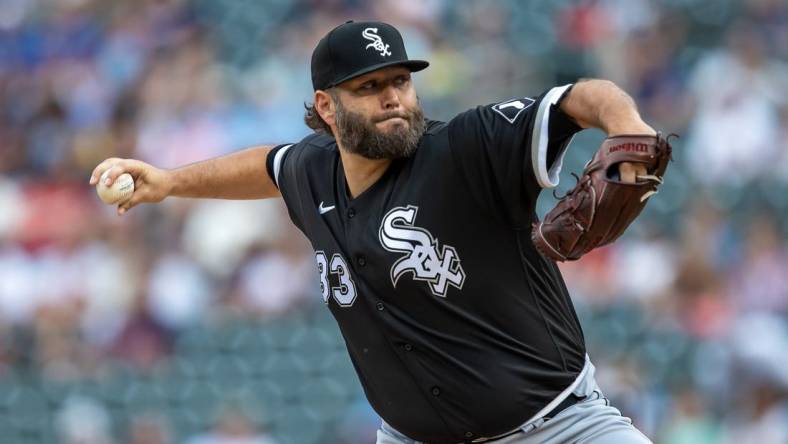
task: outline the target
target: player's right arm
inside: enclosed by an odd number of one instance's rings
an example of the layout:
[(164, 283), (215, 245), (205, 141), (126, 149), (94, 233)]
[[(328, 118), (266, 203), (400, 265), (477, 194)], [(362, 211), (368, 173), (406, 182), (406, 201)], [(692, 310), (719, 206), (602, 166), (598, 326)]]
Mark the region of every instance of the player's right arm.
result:
[(130, 173), (135, 181), (135, 189), (131, 198), (118, 206), (118, 213), (122, 214), (140, 203), (157, 203), (170, 196), (200, 198), (243, 199), (261, 199), (281, 196), (279, 190), (267, 172), (266, 165), (269, 153), (274, 149), (273, 144), (251, 148), (223, 156), (191, 164), (171, 170), (161, 169), (141, 161), (132, 159), (109, 158), (100, 163), (93, 171), (90, 180), (90, 185), (95, 185), (104, 172), (109, 170), (107, 179), (110, 185), (119, 176), (124, 173)]

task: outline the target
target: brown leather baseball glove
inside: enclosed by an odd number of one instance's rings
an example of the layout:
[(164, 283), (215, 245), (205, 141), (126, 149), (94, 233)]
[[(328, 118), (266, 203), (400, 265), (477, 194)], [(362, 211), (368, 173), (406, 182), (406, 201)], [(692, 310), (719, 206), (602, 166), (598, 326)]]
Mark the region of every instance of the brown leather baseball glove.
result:
[[(648, 198), (656, 193), (671, 157), (672, 148), (667, 139), (659, 134), (655, 136), (645, 135), (621, 135), (607, 138), (585, 168), (575, 187), (567, 193), (545, 217), (543, 222), (533, 223), (531, 237), (537, 250), (545, 257), (557, 261), (576, 260), (594, 248), (611, 243), (619, 237), (645, 206)], [(619, 177), (618, 169), (621, 162), (628, 162), (645, 165), (647, 174), (637, 176), (635, 184), (622, 182)]]

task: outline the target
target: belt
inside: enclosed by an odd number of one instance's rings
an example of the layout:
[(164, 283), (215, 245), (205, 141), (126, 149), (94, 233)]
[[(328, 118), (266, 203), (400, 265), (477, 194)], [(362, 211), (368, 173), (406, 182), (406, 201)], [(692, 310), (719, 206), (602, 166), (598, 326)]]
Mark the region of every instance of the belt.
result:
[[(542, 418), (545, 420), (550, 420), (559, 414), (559, 413), (585, 399), (585, 397), (578, 396), (572, 393), (571, 393), (566, 398), (553, 409), (547, 413)], [(474, 443), (482, 443), (494, 441), (510, 436), (514, 435), (523, 431), (522, 429), (516, 429), (509, 433), (491, 438), (479, 438), (469, 442)]]
[(578, 396), (572, 393), (570, 393), (568, 397), (564, 399), (561, 403), (552, 410), (542, 417), (546, 420), (551, 419), (556, 416), (561, 412), (571, 406), (576, 404), (581, 401), (585, 399), (585, 397)]

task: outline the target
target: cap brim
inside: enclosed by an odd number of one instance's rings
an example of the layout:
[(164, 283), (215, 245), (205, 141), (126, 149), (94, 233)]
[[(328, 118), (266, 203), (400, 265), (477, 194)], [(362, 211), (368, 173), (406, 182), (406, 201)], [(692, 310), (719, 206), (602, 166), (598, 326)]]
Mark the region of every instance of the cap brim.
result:
[(335, 86), (359, 76), (381, 69), (392, 66), (403, 66), (407, 68), (412, 72), (421, 71), (429, 66), (429, 62), (421, 60), (409, 60), (405, 61), (392, 61), (366, 67), (350, 74), (328, 85), (323, 89), (327, 89)]

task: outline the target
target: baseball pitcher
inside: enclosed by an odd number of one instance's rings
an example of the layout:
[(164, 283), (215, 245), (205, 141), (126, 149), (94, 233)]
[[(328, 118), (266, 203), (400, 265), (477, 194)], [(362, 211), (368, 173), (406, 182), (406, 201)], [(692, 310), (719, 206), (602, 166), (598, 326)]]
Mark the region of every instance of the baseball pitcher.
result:
[[(556, 261), (577, 259), (595, 247), (614, 241), (637, 215), (659, 186), (670, 156), (670, 145), (641, 119), (631, 98), (611, 82), (591, 79), (551, 88), (538, 95), (507, 98), (462, 112), (446, 122), (424, 118), (410, 73), (425, 69), (429, 62), (408, 59), (399, 31), (381, 22), (348, 22), (331, 30), (317, 45), (310, 60), (315, 101), (307, 107), (305, 121), (315, 132), (298, 142), (257, 147), (172, 170), (163, 170), (137, 160), (109, 158), (96, 167), (91, 178), (92, 185), (108, 170), (109, 181), (129, 172), (137, 185), (132, 196), (117, 207), (120, 215), (143, 202), (158, 202), (169, 196), (236, 199), (283, 198), (293, 222), (313, 245), (322, 300), (335, 317), (368, 400), (383, 420), (377, 435), (377, 444), (434, 443), (650, 443), (604, 396), (594, 379), (594, 368), (586, 352), (583, 333)], [(602, 129), (609, 136), (586, 166), (575, 187), (540, 221), (534, 207), (541, 190), (557, 186), (563, 156), (575, 132), (592, 127)]]

